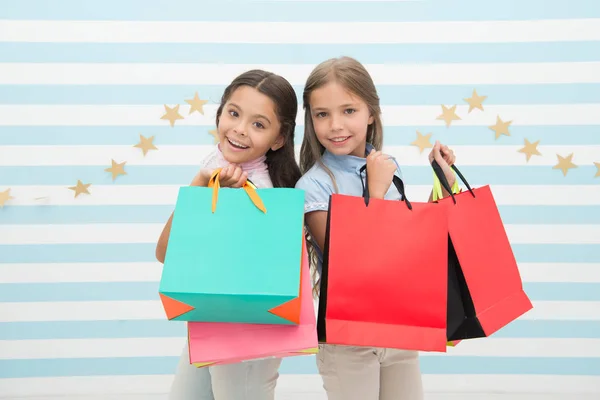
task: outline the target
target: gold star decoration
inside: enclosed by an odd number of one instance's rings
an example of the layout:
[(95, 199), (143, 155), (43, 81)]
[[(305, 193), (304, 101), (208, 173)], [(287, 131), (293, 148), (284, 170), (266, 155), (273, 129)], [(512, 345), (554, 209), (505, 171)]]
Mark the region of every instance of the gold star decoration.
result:
[(189, 114), (191, 114), (195, 111), (199, 112), (200, 114), (204, 115), (203, 105), (204, 106), (207, 102), (208, 104), (208, 100), (201, 100), (198, 95), (198, 92), (196, 92), (194, 98), (189, 100), (185, 100), (190, 106)]
[(502, 121), (498, 114), (497, 119), (497, 120), (495, 125), (489, 126), (489, 128), (495, 132), (495, 138), (497, 139), (502, 135), (510, 136), (509, 127), (511, 125), (512, 121)]
[(441, 105), (442, 109), (442, 114), (435, 119), (440, 120), (444, 120), (446, 124), (446, 127), (449, 127), (452, 121), (455, 120), (461, 120), (461, 119), (456, 113), (456, 108), (457, 106), (455, 105), (449, 108), (443, 105)]
[(133, 146), (142, 149), (144, 157), (148, 152), (150, 150), (158, 150), (158, 148), (153, 144), (154, 136), (147, 138), (140, 134), (140, 142)]
[(595, 175), (595, 177), (600, 177), (600, 162), (594, 162), (595, 167), (596, 165), (597, 171)]
[(475, 108), (479, 109), (483, 111), (484, 109), (482, 104), (487, 98), (487, 96), (479, 96), (474, 88), (473, 92), (472, 97), (464, 99), (469, 105), (469, 111), (468, 109), (469, 114)]
[(169, 120), (171, 127), (174, 127), (175, 121), (183, 118), (184, 117), (179, 114), (179, 104), (178, 104), (172, 108), (171, 108), (166, 105), (164, 105), (165, 109), (165, 114), (160, 118), (165, 120)]
[(527, 140), (529, 139), (524, 139), (524, 147), (517, 151), (526, 154), (526, 158), (527, 162), (529, 161), (532, 155), (540, 155), (542, 154), (538, 151), (537, 147), (540, 142), (540, 140), (536, 141), (537, 142), (531, 143)]
[(220, 142), (219, 136), (218, 134), (218, 130), (216, 129), (212, 129), (214, 130), (209, 130), (208, 132), (212, 137), (213, 135), (214, 140), (214, 144), (216, 144)]
[(112, 165), (110, 168), (106, 168), (105, 171), (107, 172), (111, 172), (112, 174), (112, 178), (113, 182), (119, 175), (126, 175), (126, 173), (124, 169), (126, 162), (118, 163), (113, 159), (111, 159)]
[(10, 196), (10, 188), (9, 188), (2, 192), (0, 192), (0, 208), (3, 208), (6, 202), (15, 198), (12, 196)]
[(88, 190), (89, 186), (91, 185), (90, 183), (86, 184), (83, 184), (79, 179), (76, 186), (69, 187), (69, 189), (75, 191), (75, 198), (79, 196), (81, 194), (90, 194)]
[(430, 141), (430, 139), (432, 135), (432, 133), (427, 133), (429, 134), (424, 135), (417, 131), (417, 139), (410, 144), (419, 147), (419, 152), (421, 153), (423, 152), (425, 148), (432, 148), (433, 146)]
[(554, 169), (561, 169), (563, 173), (564, 176), (566, 176), (569, 169), (576, 168), (577, 168), (577, 165), (576, 165), (572, 162), (573, 154), (572, 152), (569, 156), (565, 157), (563, 157), (557, 154), (558, 162), (553, 168)]

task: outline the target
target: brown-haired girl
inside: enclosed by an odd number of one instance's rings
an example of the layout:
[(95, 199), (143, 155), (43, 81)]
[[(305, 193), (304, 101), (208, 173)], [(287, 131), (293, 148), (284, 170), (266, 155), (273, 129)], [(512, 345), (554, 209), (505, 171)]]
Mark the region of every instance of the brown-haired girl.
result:
[[(248, 178), (259, 188), (282, 187), (293, 188), (300, 177), (300, 172), (294, 156), (294, 133), (298, 107), (296, 95), (290, 83), (281, 76), (261, 70), (252, 70), (237, 76), (224, 91), (216, 116), (219, 143), (211, 154), (203, 160), (200, 171), (192, 181), (191, 186), (206, 186), (213, 171), (218, 168), (223, 168), (220, 177), (220, 187), (242, 187)], [(187, 345), (180, 360), (170, 394), (169, 400), (214, 400), (273, 399), (281, 359), (275, 358), (198, 369), (190, 364)], [(172, 215), (161, 234), (156, 250), (156, 257), (162, 263), (165, 257), (172, 221)], [(233, 252), (236, 244), (231, 243)]]

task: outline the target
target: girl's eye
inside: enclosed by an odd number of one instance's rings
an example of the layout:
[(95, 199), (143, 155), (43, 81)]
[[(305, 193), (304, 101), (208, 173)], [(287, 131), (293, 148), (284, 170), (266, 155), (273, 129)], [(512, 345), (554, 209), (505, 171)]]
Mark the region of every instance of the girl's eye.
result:
[(238, 117), (240, 115), (236, 112), (238, 111), (232, 110), (231, 111), (230, 109), (229, 114), (234, 117)]
[(351, 108), (347, 109), (344, 111), (348, 114), (354, 114), (352, 113), (356, 112), (356, 110)]
[(326, 112), (320, 112), (316, 114), (317, 118), (324, 118), (326, 116)]
[(264, 127), (264, 125), (260, 122), (255, 122), (255, 126), (260, 129), (263, 129)]

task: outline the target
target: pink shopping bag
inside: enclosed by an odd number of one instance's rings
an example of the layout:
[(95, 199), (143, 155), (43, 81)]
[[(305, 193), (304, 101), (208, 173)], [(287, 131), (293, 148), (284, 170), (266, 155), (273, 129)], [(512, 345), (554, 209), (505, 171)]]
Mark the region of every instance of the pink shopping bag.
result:
[(303, 242), (301, 276), (300, 290), (302, 302), (300, 308), (300, 325), (282, 325), (231, 323), (188, 322), (188, 336), (190, 363), (198, 367), (233, 363), (271, 357), (285, 357), (312, 354), (318, 353), (318, 344), (316, 328), (316, 318), (313, 300), (308, 257), (304, 240)]

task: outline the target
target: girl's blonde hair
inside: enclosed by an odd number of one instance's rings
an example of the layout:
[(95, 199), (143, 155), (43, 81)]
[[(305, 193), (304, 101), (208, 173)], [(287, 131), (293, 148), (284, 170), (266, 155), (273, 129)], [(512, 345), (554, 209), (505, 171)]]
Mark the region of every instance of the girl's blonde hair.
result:
[[(331, 179), (336, 194), (338, 190), (333, 173), (325, 166), (321, 159), (325, 149), (317, 138), (312, 120), (312, 114), (310, 106), (310, 98), (313, 91), (322, 87), (331, 82), (335, 82), (343, 86), (346, 90), (362, 99), (366, 104), (370, 114), (373, 118), (373, 123), (367, 127), (367, 136), (366, 141), (372, 145), (376, 150), (381, 150), (383, 143), (383, 128), (381, 118), (380, 100), (374, 82), (365, 67), (358, 61), (350, 57), (341, 57), (327, 60), (318, 65), (311, 73), (307, 79), (303, 93), (303, 107), (305, 111), (305, 121), (304, 135), (300, 152), (300, 168), (303, 174), (305, 173), (317, 163), (325, 170)], [(320, 283), (316, 276), (316, 268), (317, 258), (311, 238), (307, 234), (307, 249), (315, 283), (314, 288), (314, 294), (318, 295)]]
[(305, 111), (305, 121), (304, 135), (300, 153), (300, 170), (305, 174), (315, 163), (319, 163), (331, 177), (336, 192), (338, 191), (336, 182), (330, 170), (322, 163), (321, 158), (325, 148), (318, 140), (312, 120), (312, 113), (310, 107), (310, 98), (313, 91), (322, 87), (331, 82), (337, 82), (350, 92), (363, 100), (367, 105), (370, 114), (374, 120), (367, 128), (367, 142), (374, 146), (375, 150), (381, 150), (383, 142), (383, 130), (381, 118), (380, 100), (374, 83), (369, 73), (361, 63), (350, 57), (341, 57), (327, 60), (315, 67), (307, 79), (303, 93), (303, 107)]

